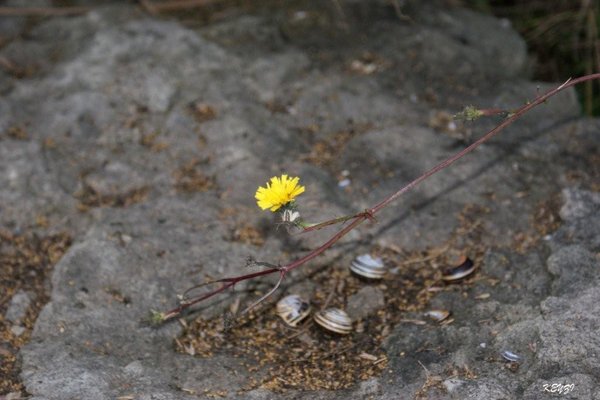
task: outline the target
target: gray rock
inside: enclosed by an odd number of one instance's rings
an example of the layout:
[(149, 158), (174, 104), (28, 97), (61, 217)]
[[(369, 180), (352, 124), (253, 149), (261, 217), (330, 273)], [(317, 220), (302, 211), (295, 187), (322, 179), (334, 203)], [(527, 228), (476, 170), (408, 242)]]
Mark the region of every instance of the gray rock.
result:
[[(30, 342), (21, 349), (23, 383), (33, 399), (93, 398), (186, 399), (189, 392), (226, 391), (229, 398), (408, 398), (419, 392), (432, 398), (489, 399), (536, 398), (539, 383), (572, 379), (582, 396), (598, 395), (598, 264), (594, 253), (600, 250), (600, 228), (596, 194), (572, 187), (589, 187), (598, 140), (596, 119), (564, 122), (580, 112), (574, 91), (564, 92), (376, 216), (379, 223), (366, 223), (313, 263), (331, 265), (365, 245), (391, 246), (409, 252), (450, 244), (453, 249), (486, 253), (471, 283), (445, 286), (430, 306), (452, 310), (454, 321), (446, 326), (399, 324), (393, 327), (383, 347), (389, 362), (380, 375), (341, 391), (274, 393), (265, 388), (238, 393), (250, 379), (267, 372), (266, 366), (251, 374), (232, 349), (201, 359), (175, 352), (173, 342), (182, 330), (176, 322), (152, 329), (142, 322), (150, 309), (165, 310), (176, 305), (176, 294), (205, 279), (241, 274), (247, 256), (275, 263), (297, 259), (332, 236), (331, 228), (308, 235), (292, 235), (274, 227), (275, 215), (257, 210), (253, 196), (257, 187), (281, 172), (300, 176), (308, 191), (298, 200), (303, 217), (313, 222), (366, 209), (482, 134), (494, 121), (481, 121), (465, 127), (465, 140), (430, 127), (429, 119), (438, 112), (453, 114), (467, 104), (513, 108), (538, 91), (538, 84), (521, 80), (526, 61), (524, 41), (504, 22), (461, 9), (415, 1), (399, 2), (413, 23), (400, 21), (387, 1), (341, 1), (346, 24), (322, 2), (286, 4), (271, 14), (258, 10), (199, 27), (185, 27), (181, 21), (144, 15), (134, 4), (110, 5), (78, 17), (45, 19), (34, 23), (27, 38), (16, 37), (0, 50), (0, 55), (26, 62), (40, 59), (39, 72), (20, 81), (0, 72), (0, 225), (18, 232), (32, 230), (38, 214), (49, 219), (49, 231), (69, 230), (75, 242), (52, 272), (50, 301), (39, 315)], [(543, 203), (563, 192), (562, 226), (543, 240), (535, 236), (531, 222)], [(352, 317), (364, 318), (385, 305), (384, 293), (375, 286), (364, 286), (346, 300)], [(82, 213), (77, 193), (86, 188), (103, 197), (124, 196), (146, 187), (145, 198), (108, 204), (87, 203), (88, 211)], [(292, 271), (282, 290), (311, 294), (320, 289), (319, 282), (301, 283), (311, 265)], [(229, 297), (224, 295), (195, 308), (190, 316), (216, 317), (229, 308)], [(498, 354), (504, 348), (523, 354), (524, 362), (514, 372)], [(183, 173), (188, 180), (212, 179), (209, 187), (182, 192), (177, 184)], [(256, 227), (261, 240), (245, 242), (232, 234), (247, 226)], [(4, 136), (5, 130), (20, 125), (28, 132), (25, 140)], [(243, 304), (255, 295), (243, 283), (236, 288)], [(353, 183), (343, 189), (337, 185), (343, 170)], [(352, 69), (372, 58), (375, 70)], [(301, 343), (320, 340), (318, 335), (306, 333)], [(213, 111), (203, 114), (195, 104), (203, 104)], [(426, 386), (433, 376), (444, 385)], [(581, 170), (581, 183), (571, 181)], [(528, 233), (536, 240), (522, 244)]]
[(572, 244), (578, 244), (586, 247), (589, 251), (594, 252), (600, 251), (600, 217), (598, 197), (595, 193), (570, 187), (562, 191), (564, 203), (560, 211), (561, 217), (569, 223), (562, 226), (548, 238), (550, 247), (554, 251), (559, 250), (562, 246)]
[(468, 381), (459, 386), (451, 392), (451, 399), (480, 400), (497, 400), (516, 399), (517, 397), (512, 394), (507, 386), (504, 382), (491, 378), (484, 378), (473, 381)]
[(581, 373), (593, 376), (600, 376), (600, 367), (597, 362), (600, 356), (600, 344), (597, 340), (597, 332), (600, 327), (600, 318), (597, 313), (593, 312), (596, 302), (600, 299), (600, 294), (595, 285), (594, 287), (578, 292), (574, 298), (564, 297), (550, 297), (541, 304), (541, 309), (544, 321), (538, 328), (539, 348), (536, 354), (537, 362), (542, 370), (550, 373), (554, 376), (575, 373)]
[(456, 393), (460, 387), (464, 385), (466, 381), (459, 379), (455, 378), (451, 378), (443, 381), (442, 384), (447, 392), (450, 394)]
[(146, 182), (130, 167), (121, 163), (116, 162), (107, 164), (100, 172), (92, 172), (84, 178), (84, 185), (100, 196), (107, 196), (124, 195), (142, 189), (146, 186)]
[(26, 292), (20, 289), (12, 298), (10, 302), (7, 310), (5, 314), (5, 319), (12, 322), (17, 324), (20, 323), (25, 316), (28, 309), (32, 301), (30, 295)]
[(589, 216), (593, 214), (597, 215), (600, 211), (600, 193), (596, 193), (572, 188), (567, 188), (562, 191), (562, 194), (564, 203), (560, 210), (560, 217), (565, 220), (575, 220)]
[(359, 388), (356, 392), (356, 396), (360, 398), (366, 398), (370, 396), (374, 396), (381, 395), (381, 385), (378, 378), (372, 378), (371, 379), (361, 382)]
[[(417, 7), (416, 14), (417, 20), (433, 27), (435, 32), (440, 34), (439, 39), (444, 41), (446, 50), (444, 55), (449, 62), (456, 65), (463, 74), (477, 73), (473, 65), (488, 65), (495, 62), (500, 70), (499, 72), (507, 77), (515, 76), (523, 73), (527, 62), (526, 45), (522, 38), (516, 35), (506, 20), (500, 20), (482, 16), (469, 10), (457, 9), (449, 13), (432, 3), (425, 7)], [(463, 46), (468, 49), (464, 52), (467, 58), (461, 62), (454, 59), (458, 53), (452, 48), (456, 46)], [(437, 57), (432, 53), (431, 58)]]
[(385, 300), (383, 292), (375, 286), (365, 286), (348, 298), (346, 310), (347, 312), (353, 320), (360, 320), (372, 314), (376, 311), (385, 306)]
[(542, 379), (537, 380), (524, 392), (523, 399), (528, 400), (534, 400), (548, 398), (548, 396), (559, 396), (563, 399), (576, 400), (592, 400), (596, 398), (598, 393), (597, 388), (597, 380), (588, 375), (580, 374), (574, 374), (566, 376), (557, 377), (550, 380)]
[(550, 273), (557, 279), (553, 282), (554, 294), (576, 295), (584, 289), (597, 283), (600, 277), (600, 261), (591, 253), (581, 246), (574, 245), (564, 247), (551, 255), (547, 261), (547, 267)]

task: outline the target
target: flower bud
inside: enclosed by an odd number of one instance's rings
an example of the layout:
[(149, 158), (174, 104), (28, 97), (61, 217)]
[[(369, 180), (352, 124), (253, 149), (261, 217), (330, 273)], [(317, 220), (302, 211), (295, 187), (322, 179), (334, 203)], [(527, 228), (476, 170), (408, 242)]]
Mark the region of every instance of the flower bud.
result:
[(300, 213), (298, 211), (290, 209), (284, 209), (281, 215), (282, 219), (283, 222), (288, 223), (293, 223), (300, 217)]

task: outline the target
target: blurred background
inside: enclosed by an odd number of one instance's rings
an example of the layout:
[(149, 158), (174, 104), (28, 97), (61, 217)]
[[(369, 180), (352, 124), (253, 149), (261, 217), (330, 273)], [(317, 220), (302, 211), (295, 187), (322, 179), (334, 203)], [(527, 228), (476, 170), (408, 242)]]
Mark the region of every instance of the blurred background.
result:
[[(532, 77), (537, 80), (550, 81), (560, 81), (573, 77), (600, 71), (600, 46), (598, 30), (600, 19), (598, 0), (463, 0), (463, 5), (477, 10), (510, 20), (514, 27), (526, 40), (532, 62), (531, 69)], [(579, 87), (578, 92), (586, 115), (600, 115), (600, 103), (598, 96), (600, 87), (597, 82), (590, 82), (584, 86)]]
[[(569, 78), (600, 71), (600, 49), (599, 32), (600, 14), (597, 0), (443, 0), (446, 5), (470, 8), (479, 12), (490, 14), (508, 20), (527, 42), (530, 58), (530, 78), (535, 80), (553, 82), (563, 81)], [(191, 25), (204, 24), (261, 8), (265, 10), (287, 8), (293, 6), (306, 6), (317, 12), (326, 13), (343, 26), (346, 11), (339, 0), (289, 0), (285, 1), (265, 0), (29, 0), (0, 0), (0, 7), (7, 9), (13, 7), (34, 7), (47, 8), (58, 7), (83, 8), (126, 2), (138, 4), (149, 12), (182, 19)], [(600, 115), (600, 82), (594, 81), (577, 87), (584, 115)], [(410, 1), (404, 0), (356, 0), (355, 3), (372, 2), (386, 3), (397, 11), (398, 17), (403, 18), (402, 9)], [(9, 11), (0, 9), (0, 15)]]

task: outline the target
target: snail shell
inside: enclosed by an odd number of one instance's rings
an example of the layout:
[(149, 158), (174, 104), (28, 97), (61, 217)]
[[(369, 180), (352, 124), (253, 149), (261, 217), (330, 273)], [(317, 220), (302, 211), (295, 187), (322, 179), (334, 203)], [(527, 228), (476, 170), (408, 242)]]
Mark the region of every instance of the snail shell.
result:
[(328, 308), (317, 313), (314, 317), (316, 323), (322, 327), (330, 331), (340, 334), (349, 334), (352, 330), (352, 321), (346, 312), (340, 309), (336, 308)]
[(431, 310), (424, 313), (424, 315), (428, 317), (437, 322), (441, 322), (448, 318), (450, 315), (450, 311), (446, 310)]
[(363, 277), (371, 279), (382, 279), (386, 273), (386, 269), (383, 261), (379, 258), (375, 258), (368, 254), (364, 254), (355, 258), (352, 262), (350, 266), (350, 270), (356, 274)]
[(297, 326), (299, 322), (306, 318), (310, 313), (310, 303), (297, 295), (288, 295), (280, 300), (277, 304), (276, 307), (277, 314), (283, 319), (285, 323), (293, 327)]
[(442, 280), (449, 282), (453, 282), (458, 281), (472, 274), (475, 270), (475, 266), (473, 262), (470, 258), (465, 257), (464, 261), (459, 265), (444, 271), (442, 276)]
[(519, 362), (522, 360), (521, 356), (509, 351), (503, 351), (502, 353), (501, 351), (501, 356), (506, 360), (512, 362)]

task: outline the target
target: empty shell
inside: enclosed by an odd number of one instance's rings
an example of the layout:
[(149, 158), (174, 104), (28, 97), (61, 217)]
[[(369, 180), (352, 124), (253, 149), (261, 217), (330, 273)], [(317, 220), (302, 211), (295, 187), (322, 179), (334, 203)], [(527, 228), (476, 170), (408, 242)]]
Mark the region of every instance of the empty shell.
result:
[(340, 309), (336, 308), (328, 308), (317, 313), (314, 317), (316, 323), (322, 327), (330, 331), (340, 334), (349, 334), (352, 330), (352, 321), (346, 312)]
[(469, 258), (465, 257), (464, 261), (459, 265), (444, 271), (442, 278), (444, 281), (451, 282), (458, 281), (468, 276), (474, 272), (475, 268), (473, 261)]
[(368, 254), (364, 254), (355, 258), (352, 262), (350, 266), (350, 270), (356, 274), (363, 277), (371, 279), (382, 279), (386, 273), (386, 269), (383, 261), (379, 258), (375, 258)]
[(426, 316), (437, 322), (441, 322), (443, 321), (450, 316), (450, 311), (446, 310), (431, 310), (424, 313), (425, 315)]
[(294, 327), (310, 314), (310, 304), (298, 295), (288, 295), (280, 300), (277, 304), (276, 309), (278, 315), (290, 326)]
[(501, 354), (504, 359), (511, 362), (519, 362), (522, 360), (521, 356), (509, 351), (502, 351)]

